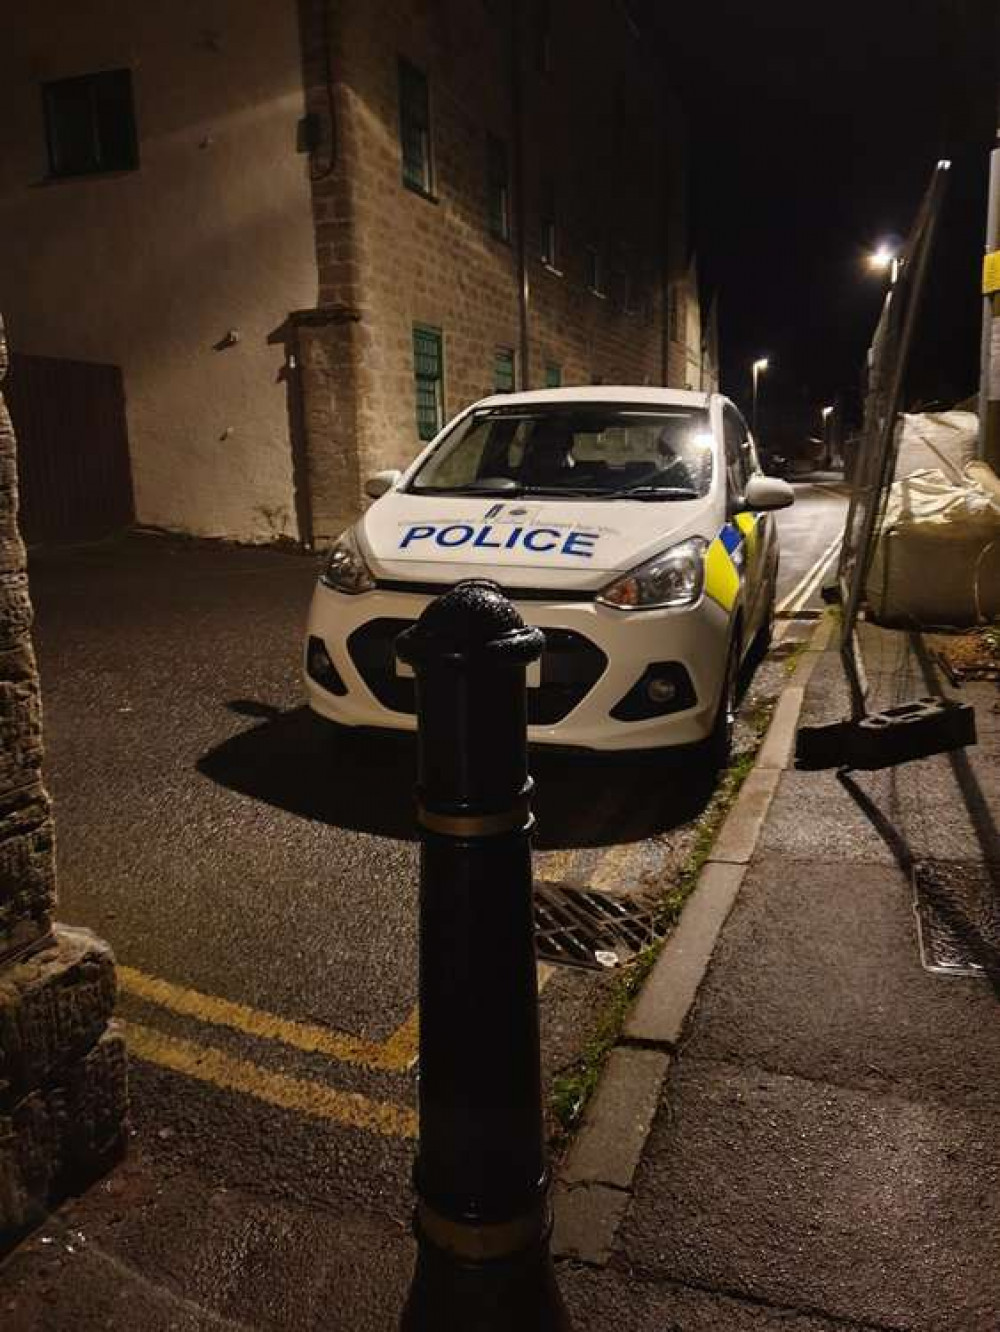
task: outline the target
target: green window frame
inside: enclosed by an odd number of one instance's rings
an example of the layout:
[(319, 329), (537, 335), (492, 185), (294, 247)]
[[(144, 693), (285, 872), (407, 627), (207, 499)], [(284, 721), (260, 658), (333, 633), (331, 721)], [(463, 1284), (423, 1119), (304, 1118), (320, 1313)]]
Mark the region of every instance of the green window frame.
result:
[(494, 367), (494, 390), (499, 393), (514, 392), (516, 388), (516, 368), (515, 353), (513, 349), (508, 347), (498, 347), (495, 352)]
[(551, 362), (546, 364), (545, 369), (545, 388), (558, 388), (562, 386), (562, 373), (560, 365)]
[(510, 182), (506, 143), (490, 133), (487, 139), (488, 207), (489, 231), (496, 238), (509, 243), (511, 234)]
[(403, 183), (409, 188), (426, 196), (431, 196), (433, 185), (429, 91), (427, 75), (421, 70), (400, 56), (399, 63), (399, 99), (400, 137)]
[(50, 177), (60, 178), (135, 170), (140, 166), (131, 71), (127, 68), (100, 72), (42, 83), (42, 96)]
[(440, 329), (424, 325), (413, 325), (413, 345), (416, 418), (418, 437), (425, 442), (434, 438), (444, 423), (443, 365), (443, 337)]

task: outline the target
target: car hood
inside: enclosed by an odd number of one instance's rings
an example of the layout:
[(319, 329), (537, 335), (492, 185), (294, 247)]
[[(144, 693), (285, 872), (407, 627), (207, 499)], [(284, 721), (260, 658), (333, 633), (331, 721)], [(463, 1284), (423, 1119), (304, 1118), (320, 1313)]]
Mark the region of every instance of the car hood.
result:
[(379, 499), (356, 526), (359, 543), (374, 576), (380, 580), (419, 583), (450, 583), (462, 578), (490, 576), (506, 587), (592, 590), (606, 584), (614, 573), (627, 571), (673, 544), (695, 535), (711, 539), (720, 524), (711, 531), (715, 503), (710, 496), (695, 500), (592, 500), (527, 497), (508, 501), (491, 496), (421, 495), (396, 491)]

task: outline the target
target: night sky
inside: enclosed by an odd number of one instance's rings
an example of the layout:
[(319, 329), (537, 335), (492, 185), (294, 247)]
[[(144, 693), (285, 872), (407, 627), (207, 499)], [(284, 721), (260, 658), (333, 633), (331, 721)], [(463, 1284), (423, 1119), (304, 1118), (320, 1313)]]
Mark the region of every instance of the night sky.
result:
[(703, 0), (681, 21), (678, 4), (652, 0), (671, 75), (680, 79), (691, 123), (692, 221), (704, 290), (719, 293), (724, 391), (747, 403), (751, 359), (764, 354), (772, 360), (765, 392), (776, 414), (796, 401), (829, 402), (837, 392), (855, 396), (865, 352), (884, 292), (884, 281), (865, 268), (864, 255), (886, 236), (905, 237), (936, 159), (953, 159), (949, 193), (908, 390), (909, 401), (953, 402), (973, 392), (978, 376), (979, 286), (985, 226), (987, 156), (995, 135), (1000, 4), (995, 0), (842, 0), (834, 5), (807, 0)]

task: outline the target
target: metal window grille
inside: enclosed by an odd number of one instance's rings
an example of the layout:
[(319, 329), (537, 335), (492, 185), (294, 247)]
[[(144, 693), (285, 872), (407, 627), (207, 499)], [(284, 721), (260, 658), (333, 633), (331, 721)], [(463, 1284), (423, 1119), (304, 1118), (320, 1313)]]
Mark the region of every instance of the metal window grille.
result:
[(399, 68), (400, 137), (402, 156), (402, 174), (404, 183), (417, 191), (430, 194), (432, 187), (429, 93), (426, 74), (406, 61), (400, 58)]
[(131, 73), (127, 68), (43, 83), (42, 92), (50, 175), (60, 177), (137, 169), (139, 162)]
[(509, 172), (506, 145), (500, 140), (491, 135), (488, 139), (487, 153), (488, 161), (488, 187), (489, 227), (492, 234), (501, 240), (508, 241), (511, 233), (510, 220), (510, 195)]
[(415, 325), (413, 332), (414, 366), (417, 426), (419, 438), (425, 442), (435, 437), (443, 423), (443, 365), (442, 336), (440, 330)]
[(515, 363), (515, 355), (513, 350), (509, 348), (497, 348), (495, 353), (494, 382), (495, 392), (513, 392), (516, 386)]
[(561, 386), (562, 382), (562, 375), (561, 368), (558, 364), (550, 363), (545, 366), (545, 384), (546, 388), (557, 388)]

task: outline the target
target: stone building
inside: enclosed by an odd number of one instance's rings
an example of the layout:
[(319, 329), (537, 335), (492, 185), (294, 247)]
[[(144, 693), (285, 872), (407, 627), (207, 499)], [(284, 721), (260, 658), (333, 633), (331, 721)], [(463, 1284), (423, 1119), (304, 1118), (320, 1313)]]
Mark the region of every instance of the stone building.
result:
[[(116, 484), (140, 523), (209, 536), (323, 542), (358, 514), (368, 472), (407, 461), (450, 413), (494, 389), (614, 381), (701, 386), (700, 322), (685, 225), (683, 120), (653, 41), (626, 0), (229, 0), (122, 8), (110, 0), (52, 1), (25, 14), (0, 52), (0, 239), (7, 255), (0, 296), (15, 353), (10, 403), (21, 432), (26, 486), (72, 488), (69, 507), (94, 504), (87, 491)], [(120, 369), (119, 414), (127, 446), (106, 444), (108, 407), (80, 408), (83, 440), (49, 417), (64, 367), (86, 379), (87, 367)], [(101, 462), (78, 480), (73, 472), (97, 453)]]

